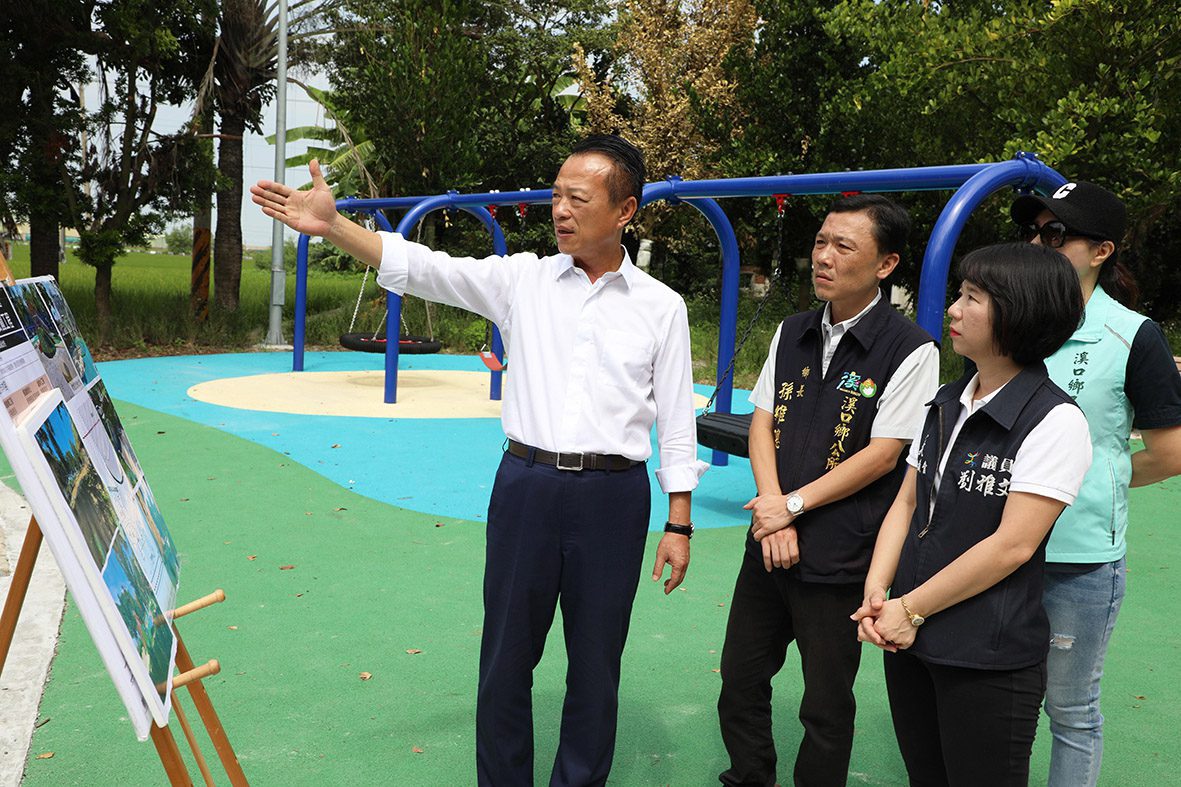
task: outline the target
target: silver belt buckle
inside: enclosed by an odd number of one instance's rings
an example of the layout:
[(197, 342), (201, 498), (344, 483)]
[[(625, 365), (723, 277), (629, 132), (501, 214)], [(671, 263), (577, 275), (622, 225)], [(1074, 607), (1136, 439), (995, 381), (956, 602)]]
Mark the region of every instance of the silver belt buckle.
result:
[[(556, 466), (558, 470), (573, 471), (582, 471), (583, 469), (584, 454), (580, 453), (576, 454), (564, 454), (558, 451)], [(577, 457), (578, 461), (577, 465), (569, 465), (563, 464), (563, 456), (572, 457)]]

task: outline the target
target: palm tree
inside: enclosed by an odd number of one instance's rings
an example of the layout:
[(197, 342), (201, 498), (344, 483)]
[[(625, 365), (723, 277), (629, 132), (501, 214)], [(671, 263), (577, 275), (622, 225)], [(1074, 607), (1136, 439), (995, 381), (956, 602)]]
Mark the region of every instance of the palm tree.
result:
[[(214, 302), (222, 311), (237, 311), (239, 299), (242, 252), (242, 237), (240, 216), (243, 187), (243, 135), (248, 128), (256, 133), (261, 131), (262, 109), (275, 93), (279, 17), (277, 4), (261, 0), (222, 0), (219, 21), (219, 35), (214, 48), (209, 89), (219, 118), (217, 217), (214, 251)], [(340, 0), (295, 0), (288, 8), (291, 41), (328, 32), (314, 27), (315, 21), (337, 5)]]
[[(311, 125), (287, 129), (287, 142), (302, 140), (314, 140), (321, 145), (309, 145), (304, 153), (286, 158), (285, 164), (288, 168), (304, 166), (316, 158), (325, 169), (328, 181), (338, 195), (364, 195), (369, 198), (379, 197), (379, 187), (369, 171), (375, 146), (360, 126), (352, 121), (347, 112), (335, 104), (332, 91), (318, 89), (294, 79), (287, 80), (299, 85), (309, 97), (323, 108), (328, 119), (333, 120), (333, 127)], [(267, 142), (275, 144), (275, 135), (268, 135)]]

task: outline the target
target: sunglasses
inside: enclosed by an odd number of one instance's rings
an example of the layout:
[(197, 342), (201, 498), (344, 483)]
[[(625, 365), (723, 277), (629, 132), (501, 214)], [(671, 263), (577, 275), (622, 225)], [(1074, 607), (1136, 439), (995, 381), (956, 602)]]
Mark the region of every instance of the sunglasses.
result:
[(1030, 242), (1036, 237), (1040, 237), (1042, 245), (1055, 249), (1061, 248), (1070, 237), (1080, 237), (1095, 241), (1105, 240), (1097, 236), (1077, 231), (1067, 227), (1064, 223), (1055, 220), (1047, 222), (1039, 227), (1033, 223), (1020, 225), (1018, 232), (1020, 240), (1024, 242)]

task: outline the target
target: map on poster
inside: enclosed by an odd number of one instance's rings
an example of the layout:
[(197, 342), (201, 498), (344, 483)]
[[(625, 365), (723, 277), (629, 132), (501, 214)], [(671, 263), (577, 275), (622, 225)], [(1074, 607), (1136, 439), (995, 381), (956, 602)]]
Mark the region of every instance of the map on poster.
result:
[(56, 282), (50, 277), (38, 277), (0, 288), (0, 442), (66, 582), (71, 594), (128, 711), (138, 736), (146, 739), (152, 722), (167, 725), (176, 642), (171, 626), (180, 568), (175, 546), (107, 390)]

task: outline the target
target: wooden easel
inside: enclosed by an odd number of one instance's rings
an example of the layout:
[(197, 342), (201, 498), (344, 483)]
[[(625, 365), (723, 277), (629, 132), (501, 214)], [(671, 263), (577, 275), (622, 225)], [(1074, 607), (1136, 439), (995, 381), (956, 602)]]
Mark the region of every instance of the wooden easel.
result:
[[(199, 667), (195, 666), (176, 626), (175, 619), (225, 600), (225, 593), (219, 589), (213, 593), (174, 610), (172, 628), (176, 638), (177, 648), (175, 662), (180, 673), (173, 678), (172, 708), (192, 751), (206, 785), (213, 786), (213, 779), (180, 704), (176, 689), (187, 686), (193, 702), (233, 787), (245, 787), (248, 783), (201, 680), (220, 672), (220, 664), (214, 659)], [(0, 618), (0, 675), (4, 668), (44, 536), (35, 517), (31, 517)], [(167, 726), (161, 727), (152, 722), (151, 737), (171, 785), (191, 787), (193, 783), (171, 730)], [(15, 283), (6, 260), (0, 251), (0, 279), (10, 285)]]

